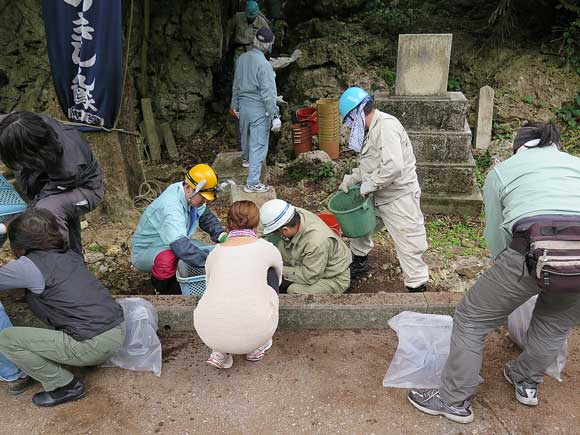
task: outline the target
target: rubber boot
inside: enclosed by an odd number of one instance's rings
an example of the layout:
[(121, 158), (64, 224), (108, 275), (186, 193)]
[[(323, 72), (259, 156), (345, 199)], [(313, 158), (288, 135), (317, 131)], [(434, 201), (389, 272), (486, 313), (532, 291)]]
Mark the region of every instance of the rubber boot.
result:
[(406, 287), (407, 289), (410, 293), (414, 293), (425, 292), (426, 290), (426, 284), (423, 284), (417, 287)]
[(161, 280), (151, 276), (151, 281), (156, 293), (156, 294), (169, 295), (177, 295), (182, 294), (180, 285), (177, 281), (176, 277), (174, 276), (168, 279)]
[(368, 273), (369, 269), (368, 262), (368, 256), (361, 256), (353, 255), (353, 260), (350, 266), (351, 278), (357, 278), (362, 276)]

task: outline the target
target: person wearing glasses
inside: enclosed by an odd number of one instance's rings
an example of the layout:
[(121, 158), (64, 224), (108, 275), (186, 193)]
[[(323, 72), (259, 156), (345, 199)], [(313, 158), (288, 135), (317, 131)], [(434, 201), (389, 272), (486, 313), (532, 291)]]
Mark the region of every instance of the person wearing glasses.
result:
[(201, 249), (192, 242), (191, 238), (198, 228), (209, 234), (213, 243), (224, 242), (227, 238), (227, 234), (218, 219), (205, 203), (214, 201), (219, 188), (217, 174), (208, 164), (199, 164), (192, 167), (185, 175), (185, 180), (171, 184), (162, 194), (145, 209), (140, 219), (132, 239), (132, 263), (139, 271), (151, 273), (151, 281), (157, 293), (164, 294), (181, 294), (180, 287), (176, 278), (177, 265), (179, 260), (196, 267), (204, 267), (208, 252)]

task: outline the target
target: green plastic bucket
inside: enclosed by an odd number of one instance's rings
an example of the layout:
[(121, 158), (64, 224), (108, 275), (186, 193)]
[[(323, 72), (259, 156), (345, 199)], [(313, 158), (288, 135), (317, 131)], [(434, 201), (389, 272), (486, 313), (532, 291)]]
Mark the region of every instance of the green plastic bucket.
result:
[(360, 186), (350, 186), (348, 194), (341, 191), (336, 192), (330, 199), (328, 203), (328, 209), (336, 218), (344, 235), (350, 238), (355, 238), (365, 236), (372, 233), (375, 229), (376, 221), (375, 212), (372, 197), (363, 198), (360, 194)]

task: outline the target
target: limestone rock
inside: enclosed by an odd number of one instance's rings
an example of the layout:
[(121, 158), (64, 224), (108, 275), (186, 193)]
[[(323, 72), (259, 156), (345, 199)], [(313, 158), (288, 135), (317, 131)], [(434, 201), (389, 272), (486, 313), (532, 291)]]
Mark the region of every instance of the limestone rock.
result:
[(106, 253), (107, 257), (115, 257), (121, 255), (123, 252), (122, 248), (118, 245), (112, 245), (107, 249)]
[(315, 163), (323, 163), (330, 162), (334, 165), (336, 165), (330, 158), (326, 152), (321, 150), (316, 150), (300, 154), (289, 166), (297, 165), (301, 165)]
[(486, 270), (490, 267), (490, 261), (486, 259), (482, 259), (479, 257), (464, 257), (459, 259), (451, 266), (451, 270), (454, 270), (456, 274), (460, 276), (468, 279), (472, 279), (477, 277), (481, 273)]
[(101, 252), (87, 252), (85, 255), (85, 262), (88, 264), (95, 264), (104, 260), (105, 258), (105, 254)]

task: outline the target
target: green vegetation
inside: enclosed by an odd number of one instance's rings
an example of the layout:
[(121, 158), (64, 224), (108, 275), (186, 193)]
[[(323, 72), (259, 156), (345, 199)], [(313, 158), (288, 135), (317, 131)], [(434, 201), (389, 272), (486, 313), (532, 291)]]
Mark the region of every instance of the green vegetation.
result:
[(447, 258), (452, 258), (458, 256), (485, 255), (485, 242), (483, 236), (483, 220), (479, 218), (466, 218), (436, 215), (426, 219), (426, 227), (429, 246), (433, 249), (442, 254)]
[(450, 75), (448, 79), (448, 91), (461, 91), (461, 82), (460, 77)]
[(302, 180), (321, 181), (333, 177), (336, 173), (334, 162), (327, 162), (320, 164), (317, 160), (316, 164), (300, 166), (293, 166), (288, 169), (288, 177), (292, 180)]
[(522, 97), (522, 101), (527, 104), (531, 105), (533, 104), (533, 100), (531, 96), (527, 95), (526, 95)]
[(478, 184), (480, 188), (483, 186), (487, 172), (491, 164), (491, 155), (488, 149), (485, 153), (478, 155), (474, 156), (476, 164), (476, 179)]

